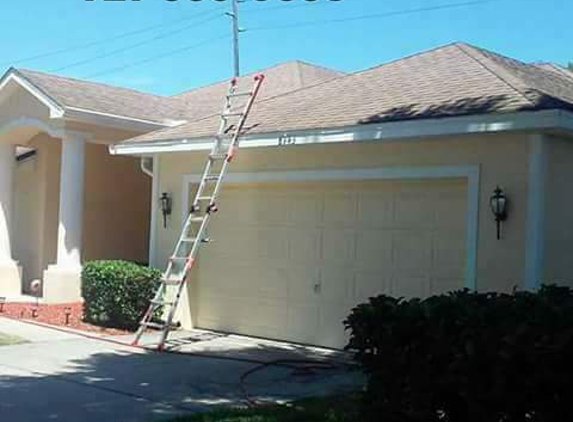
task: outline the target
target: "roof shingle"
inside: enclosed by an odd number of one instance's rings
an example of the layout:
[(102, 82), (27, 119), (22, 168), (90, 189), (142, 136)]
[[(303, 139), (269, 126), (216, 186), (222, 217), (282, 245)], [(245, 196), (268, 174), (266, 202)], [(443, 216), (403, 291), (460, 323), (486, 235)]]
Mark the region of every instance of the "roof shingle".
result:
[[(341, 77), (276, 97), (260, 100), (256, 103), (249, 118), (248, 125), (250, 133), (271, 133), (310, 129), (323, 129), (380, 122), (477, 114), (499, 113), (550, 108), (573, 108), (573, 82), (566, 76), (462, 43), (455, 43), (388, 63), (371, 69)], [(126, 142), (146, 142), (189, 139), (215, 135), (218, 121), (217, 115), (172, 128), (158, 131), (135, 138)]]

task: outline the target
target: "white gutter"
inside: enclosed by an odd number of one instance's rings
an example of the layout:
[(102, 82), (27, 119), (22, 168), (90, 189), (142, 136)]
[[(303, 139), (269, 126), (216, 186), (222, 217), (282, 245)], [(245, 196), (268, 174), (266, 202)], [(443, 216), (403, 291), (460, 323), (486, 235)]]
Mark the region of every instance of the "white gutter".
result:
[(62, 117), (67, 120), (84, 123), (88, 123), (121, 129), (147, 132), (176, 126), (185, 122), (183, 121), (165, 121), (161, 122), (135, 118), (90, 110), (76, 107), (66, 107)]
[[(241, 148), (266, 147), (274, 147), (313, 144), (370, 141), (387, 141), (425, 137), (471, 134), (493, 133), (507, 131), (561, 129), (573, 131), (573, 113), (561, 110), (545, 110), (533, 112), (521, 112), (493, 115), (453, 117), (393, 122), (321, 129), (301, 130), (246, 135), (242, 137)], [(163, 141), (143, 142), (126, 142), (110, 146), (110, 153), (121, 155), (139, 155), (169, 152), (202, 151), (212, 148), (213, 136), (207, 137), (179, 139)]]

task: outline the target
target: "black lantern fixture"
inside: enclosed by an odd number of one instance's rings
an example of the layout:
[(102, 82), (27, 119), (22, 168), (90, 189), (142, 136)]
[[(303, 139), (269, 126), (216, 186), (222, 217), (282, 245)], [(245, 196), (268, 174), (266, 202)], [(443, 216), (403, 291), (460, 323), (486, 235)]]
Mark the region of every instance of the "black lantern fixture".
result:
[(172, 212), (172, 199), (168, 193), (165, 192), (161, 195), (160, 199), (161, 205), (161, 209), (163, 216), (164, 228), (167, 228), (167, 220), (168, 216), (170, 216)]
[(507, 219), (507, 210), (508, 200), (506, 195), (504, 191), (498, 186), (497, 186), (493, 194), (490, 198), (490, 204), (492, 212), (494, 215), (497, 226), (497, 239), (500, 240), (501, 238), (501, 223)]

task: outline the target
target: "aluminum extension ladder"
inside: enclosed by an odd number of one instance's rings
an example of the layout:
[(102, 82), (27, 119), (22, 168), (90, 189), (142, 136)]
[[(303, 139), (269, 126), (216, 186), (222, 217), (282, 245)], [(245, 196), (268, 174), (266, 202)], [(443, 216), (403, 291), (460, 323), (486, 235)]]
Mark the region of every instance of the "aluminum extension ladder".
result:
[[(174, 328), (173, 320), (190, 272), (193, 267), (202, 243), (208, 242), (205, 236), (211, 218), (217, 210), (217, 199), (230, 164), (236, 153), (245, 124), (265, 77), (261, 74), (255, 77), (252, 90), (238, 93), (238, 78), (232, 79), (226, 96), (219, 129), (207, 160), (201, 180), (190, 211), (166, 270), (163, 274), (157, 291), (141, 321), (132, 345), (138, 345), (143, 334), (149, 329), (159, 330), (161, 334), (157, 349), (163, 351), (170, 331)], [(240, 106), (234, 102), (241, 98), (246, 99)]]

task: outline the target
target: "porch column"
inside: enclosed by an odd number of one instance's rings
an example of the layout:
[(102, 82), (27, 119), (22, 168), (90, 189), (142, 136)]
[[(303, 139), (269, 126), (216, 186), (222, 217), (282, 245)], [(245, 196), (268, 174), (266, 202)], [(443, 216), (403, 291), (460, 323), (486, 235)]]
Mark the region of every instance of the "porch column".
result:
[(21, 285), (20, 272), (17, 263), (12, 259), (11, 238), (11, 233), (12, 229), (11, 225), (12, 203), (15, 163), (15, 146), (8, 144), (0, 144), (0, 296), (7, 297), (19, 296), (21, 293)]
[(56, 265), (50, 266), (44, 274), (44, 298), (47, 302), (56, 303), (76, 302), (81, 300), (81, 265), (84, 189), (85, 147), (86, 135), (76, 133), (66, 133), (62, 141), (58, 232), (57, 247), (57, 258)]

